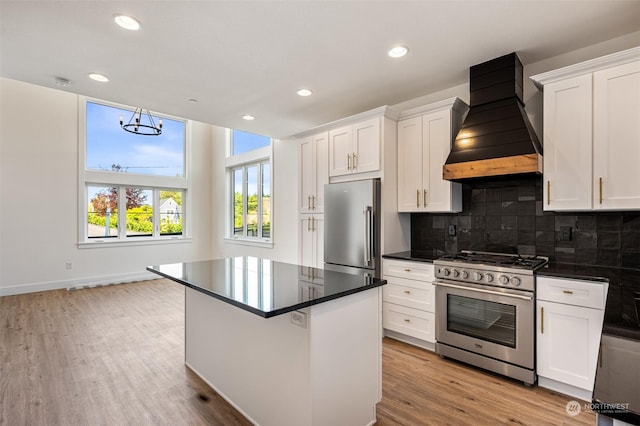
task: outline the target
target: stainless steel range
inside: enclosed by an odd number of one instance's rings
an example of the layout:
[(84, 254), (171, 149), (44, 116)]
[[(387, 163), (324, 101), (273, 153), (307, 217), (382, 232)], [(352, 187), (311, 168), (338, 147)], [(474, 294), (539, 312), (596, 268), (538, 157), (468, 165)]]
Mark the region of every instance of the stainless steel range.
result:
[(442, 356), (455, 359), (523, 381), (527, 385), (535, 384), (535, 271), (547, 263), (549, 259), (542, 257), (526, 257), (508, 254), (464, 251), (456, 255), (446, 256), (434, 260), (437, 310), (436, 321), (436, 352)]

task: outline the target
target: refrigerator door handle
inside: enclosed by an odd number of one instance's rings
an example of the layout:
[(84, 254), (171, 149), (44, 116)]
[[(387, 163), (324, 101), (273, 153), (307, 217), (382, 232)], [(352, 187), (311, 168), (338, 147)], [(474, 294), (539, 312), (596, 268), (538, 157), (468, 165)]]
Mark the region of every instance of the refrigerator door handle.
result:
[(364, 225), (364, 260), (366, 265), (370, 265), (372, 255), (371, 251), (372, 233), (372, 206), (366, 206), (363, 211), (365, 216)]

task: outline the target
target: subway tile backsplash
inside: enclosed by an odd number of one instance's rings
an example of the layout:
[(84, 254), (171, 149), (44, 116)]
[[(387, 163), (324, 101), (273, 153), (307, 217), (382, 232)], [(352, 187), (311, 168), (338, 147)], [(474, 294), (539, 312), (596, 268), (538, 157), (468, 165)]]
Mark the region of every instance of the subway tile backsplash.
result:
[[(463, 183), (463, 212), (456, 214), (411, 213), (411, 250), (433, 251), (435, 255), (456, 253), (461, 250), (504, 252), (517, 252), (523, 255), (536, 255), (548, 256), (551, 261), (617, 267), (640, 268), (640, 212), (575, 212), (567, 213), (545, 212), (542, 208), (542, 176), (525, 176), (505, 178), (485, 179)], [(571, 240), (565, 241), (560, 239), (561, 227), (571, 227)], [(450, 236), (448, 232), (449, 225), (456, 225), (456, 236)]]

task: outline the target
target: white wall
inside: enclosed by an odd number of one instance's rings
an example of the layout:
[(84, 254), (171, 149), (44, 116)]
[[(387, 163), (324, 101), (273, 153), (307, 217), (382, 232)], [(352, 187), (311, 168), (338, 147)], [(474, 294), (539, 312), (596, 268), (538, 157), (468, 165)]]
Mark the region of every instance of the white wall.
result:
[[(193, 122), (192, 133), (192, 209), (189, 213), (193, 231), (193, 240), (184, 243), (118, 247), (78, 248), (78, 208), (78, 153), (79, 139), (78, 95), (2, 78), (0, 84), (0, 295), (123, 281), (148, 276), (145, 267), (151, 264), (210, 258), (212, 253), (212, 221), (211, 200), (214, 195), (211, 186), (212, 126)], [(69, 271), (65, 267), (65, 262), (72, 262), (73, 268)]]

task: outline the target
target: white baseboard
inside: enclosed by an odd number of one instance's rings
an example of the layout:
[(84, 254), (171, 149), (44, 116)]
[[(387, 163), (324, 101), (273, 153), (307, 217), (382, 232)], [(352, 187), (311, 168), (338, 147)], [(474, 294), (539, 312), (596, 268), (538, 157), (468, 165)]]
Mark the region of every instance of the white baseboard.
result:
[(161, 278), (157, 275), (147, 271), (142, 272), (107, 275), (90, 277), (67, 280), (61, 280), (28, 284), (19, 285), (4, 287), (0, 287), (0, 296), (6, 296), (62, 289), (69, 289), (69, 290), (94, 287), (105, 285), (126, 283), (130, 282), (141, 281)]
[(435, 352), (435, 343), (416, 338), (400, 333), (390, 330), (384, 328), (384, 336), (407, 343), (412, 345), (417, 346), (430, 351)]
[(562, 394), (588, 402), (592, 402), (592, 397), (593, 391), (587, 389), (579, 388), (575, 386), (559, 382), (555, 380), (540, 376), (538, 376), (538, 386), (549, 389)]

